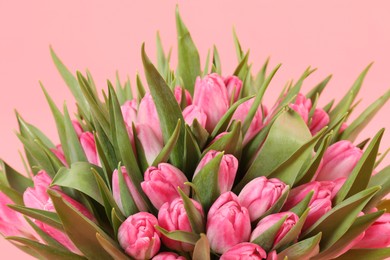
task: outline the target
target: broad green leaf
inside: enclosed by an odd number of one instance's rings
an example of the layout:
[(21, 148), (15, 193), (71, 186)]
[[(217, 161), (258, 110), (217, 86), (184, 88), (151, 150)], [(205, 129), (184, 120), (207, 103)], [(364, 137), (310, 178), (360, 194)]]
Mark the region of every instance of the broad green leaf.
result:
[(98, 233), (96, 233), (96, 237), (98, 241), (100, 244), (108, 254), (110, 254), (113, 259), (120, 260), (127, 260), (131, 259), (124, 253), (118, 244), (108, 240)]
[(205, 232), (204, 227), (204, 222), (203, 217), (200, 212), (199, 212), (190, 198), (182, 191), (180, 187), (178, 187), (178, 190), (183, 201), (184, 206), (193, 232), (199, 234)]
[(326, 113), (329, 113), (330, 109), (333, 107), (335, 100), (333, 99), (328, 103), (323, 107), (323, 108)]
[[(174, 131), (178, 120), (185, 122), (180, 108), (173, 94), (164, 80), (146, 55), (144, 45), (142, 47), (142, 58), (146, 76), (149, 86), (150, 91), (157, 109), (158, 114), (161, 124), (161, 128), (165, 143), (167, 142)], [(179, 138), (176, 145), (171, 154), (171, 160), (172, 164), (182, 170), (184, 163), (183, 159), (184, 149), (184, 125), (182, 125)], [(190, 71), (187, 67), (186, 71)]]
[(116, 157), (114, 149), (108, 139), (105, 135), (104, 132), (99, 132), (99, 137), (95, 131), (94, 135), (94, 138), (96, 146), (97, 153), (99, 158), (99, 161), (104, 172), (104, 179), (108, 186), (111, 187), (110, 181), (112, 178), (112, 173), (116, 166), (115, 165), (118, 161)]
[(322, 92), (332, 77), (332, 75), (328, 75), (324, 80), (319, 83), (311, 90), (306, 94), (306, 98), (309, 98), (314, 103), (317, 93), (319, 97), (320, 96)]
[(188, 179), (191, 179), (194, 171), (195, 171), (197, 165), (201, 157), (201, 151), (195, 138), (191, 130), (187, 124), (185, 127), (185, 139), (184, 146), (185, 144), (184, 157), (184, 169), (183, 171)]
[(32, 187), (34, 185), (33, 184), (32, 180), (24, 176), (20, 173), (18, 172), (2, 160), (0, 158), (0, 182), (4, 185), (8, 186), (13, 189), (20, 193), (23, 193), (28, 187)]
[(324, 250), (328, 248), (338, 241), (347, 231), (351, 227), (359, 213), (373, 196), (379, 189), (379, 187), (372, 187), (356, 194), (350, 197), (334, 207), (324, 215), (312, 226), (308, 230), (303, 233), (301, 237), (306, 238), (314, 235), (322, 231), (321, 250)]
[(115, 237), (117, 237), (118, 233), (118, 230), (121, 225), (125, 219), (123, 216), (123, 220), (121, 217), (118, 216), (123, 214), (118, 210), (114, 210), (116, 209), (112, 208), (111, 215), (111, 219), (112, 229), (113, 227)]
[(146, 170), (149, 166), (149, 164), (146, 158), (145, 151), (139, 138), (137, 132), (136, 127), (134, 122), (132, 122), (132, 129), (134, 142), (135, 148), (135, 153), (141, 172), (145, 172)]
[(193, 96), (194, 90), (195, 78), (201, 75), (200, 59), (198, 51), (195, 45), (187, 28), (183, 22), (180, 16), (178, 7), (176, 7), (176, 25), (177, 29), (178, 49), (178, 57), (177, 76), (181, 78), (184, 82), (184, 86)]
[(388, 259), (390, 256), (390, 249), (388, 246), (387, 248), (369, 249), (353, 249), (348, 251), (344, 254), (336, 258), (336, 260), (353, 260), (360, 259), (379, 260)]
[(194, 119), (194, 120), (191, 126), (191, 131), (193, 135), (197, 142), (199, 149), (202, 150), (205, 146), (210, 136), (206, 129), (202, 126), (200, 124), (197, 119)]
[(53, 202), (55, 208), (63, 224), (66, 233), (72, 241), (77, 247), (87, 258), (92, 259), (112, 259), (108, 253), (102, 247), (96, 237), (97, 232), (98, 233), (107, 239), (110, 239), (95, 223), (88, 219), (61, 197), (62, 196), (53, 190), (49, 190), (48, 193)]
[(339, 203), (345, 199), (363, 190), (367, 187), (370, 180), (373, 169), (378, 151), (381, 138), (383, 135), (384, 129), (381, 129), (375, 136), (372, 140), (360, 159), (339, 191), (334, 199), (335, 204)]
[[(376, 207), (377, 204), (379, 204), (380, 200), (387, 196), (390, 192), (390, 166), (387, 166), (387, 167), (383, 169), (379, 172), (373, 176), (372, 176), (368, 185), (368, 187), (379, 186), (381, 186), (381, 189), (377, 192), (366, 206), (364, 209), (365, 212), (369, 211), (371, 208)], [(387, 209), (390, 210), (390, 208)]]
[(32, 256), (33, 257), (37, 259), (45, 259), (41, 256), (43, 255), (38, 254), (35, 250), (27, 246), (11, 240), (8, 240), (10, 243), (20, 250), (27, 254)]
[(122, 173), (120, 165), (118, 167), (118, 180), (119, 184), (120, 194), (122, 205), (122, 207), (124, 211), (125, 216), (127, 217), (136, 213), (140, 211), (139, 210), (136, 205), (133, 197), (126, 183)]
[(167, 162), (172, 151), (176, 145), (179, 138), (181, 127), (182, 122), (181, 124), (180, 118), (177, 123), (176, 127), (171, 136), (166, 143), (161, 151), (155, 159), (152, 164), (152, 166), (156, 166), (160, 163), (165, 162)]
[(243, 81), (244, 81), (249, 71), (248, 65), (249, 51), (248, 51), (242, 59), (238, 65), (233, 73), (233, 75), (237, 76), (238, 77)]
[(311, 259), (311, 257), (316, 255), (319, 251), (319, 243), (321, 239), (322, 235), (322, 233), (320, 232), (314, 236), (304, 240), (298, 242), (287, 248), (278, 254), (278, 260), (285, 259), (286, 257), (290, 260), (294, 260)]
[(193, 256), (192, 254), (192, 259), (195, 259), (210, 260), (210, 245), (206, 235), (204, 234), (200, 234), (200, 238), (196, 243), (194, 249)]
[(98, 167), (94, 165), (90, 164), (86, 162), (78, 162), (73, 164), (72, 164), (70, 168), (62, 168), (56, 175), (53, 180), (51, 185), (57, 185), (62, 187), (66, 187), (70, 188), (75, 189), (89, 196), (95, 200), (100, 204), (104, 206), (103, 200), (99, 191), (99, 188), (94, 176), (92, 169), (96, 170), (101, 176), (103, 175), (102, 170)]
[(382, 96), (372, 104), (358, 117), (344, 130), (340, 137), (340, 139), (345, 140), (343, 139), (349, 140), (353, 142), (359, 134), (369, 123), (375, 115), (383, 106), (388, 100), (390, 97), (390, 90), (389, 90)]
[(200, 237), (200, 235), (194, 233), (178, 230), (172, 231), (168, 231), (165, 229), (157, 225), (157, 226), (154, 227), (163, 235), (173, 240), (188, 243), (194, 245), (196, 244)]
[(50, 246), (64, 250), (69, 250), (48, 234), (45, 232), (40, 228), (29, 218), (25, 216), (25, 219), (28, 223), (34, 230), (43, 240), (49, 246)]
[(35, 139), (34, 141), (46, 155), (50, 161), (54, 170), (54, 173), (58, 172), (59, 169), (63, 167), (64, 167), (64, 165), (61, 161), (49, 148), (44, 145), (40, 139)]
[(4, 184), (0, 183), (0, 192), (4, 193), (4, 194), (16, 204), (18, 205), (22, 205), (24, 204), (23, 199), (23, 194), (22, 194), (15, 190)]
[(294, 213), (301, 217), (302, 215), (309, 206), (311, 200), (314, 193), (313, 189), (312, 191), (311, 191), (307, 194), (303, 200), (302, 200), (292, 208), (290, 209), (289, 210), (289, 211)]
[(257, 237), (250, 242), (256, 244), (257, 244), (267, 252), (271, 250), (273, 246), (275, 238), (283, 224), (286, 220), (288, 216), (287, 215), (283, 217), (273, 225), (266, 230)]
[(87, 158), (78, 138), (77, 133), (76, 133), (71, 120), (67, 109), (65, 105), (64, 106), (64, 124), (67, 142), (67, 146), (69, 150), (70, 163), (73, 163), (83, 161), (87, 161)]

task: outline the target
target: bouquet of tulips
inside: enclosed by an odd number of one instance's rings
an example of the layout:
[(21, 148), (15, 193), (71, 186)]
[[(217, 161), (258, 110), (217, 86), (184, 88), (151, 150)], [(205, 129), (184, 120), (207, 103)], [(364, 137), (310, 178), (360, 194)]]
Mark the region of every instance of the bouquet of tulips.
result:
[(296, 82), (288, 82), (274, 105), (268, 108), (263, 105), (263, 96), (280, 65), (269, 71), (268, 60), (254, 77), (248, 59), (235, 35), (235, 41), (239, 63), (232, 76), (221, 76), (221, 63), (215, 46), (211, 64), (208, 58), (202, 71), (198, 52), (177, 10), (176, 16), (178, 40), (178, 65), (175, 72), (169, 66), (170, 54), (164, 54), (159, 35), (157, 39), (157, 66), (151, 63), (142, 45), (142, 57), (147, 85), (137, 76), (135, 98), (129, 81), (122, 83), (118, 77), (114, 86), (108, 80), (108, 89), (100, 97), (90, 72), (71, 74), (52, 49), (54, 63), (77, 101), (77, 112), (71, 117), (66, 107), (59, 109), (42, 86), (57, 126), (60, 144), (54, 144), (38, 129), (17, 115), (20, 130), (17, 136), (24, 145), (27, 175), (21, 174), (0, 160), (0, 231), (14, 246), (39, 259), (214, 259), (230, 260), (249, 259), (383, 259), (390, 256), (390, 213), (385, 211), (390, 205), (390, 167), (376, 170), (386, 153), (378, 153), (383, 129), (372, 137), (354, 145), (358, 134), (390, 97), (389, 90), (350, 123), (346, 120), (355, 107), (354, 102), (369, 67), (362, 72), (349, 91), (338, 103), (330, 102), (324, 107), (318, 107), (318, 99), (331, 77), (326, 78), (305, 95), (300, 92), (303, 82), (314, 70), (308, 68)]

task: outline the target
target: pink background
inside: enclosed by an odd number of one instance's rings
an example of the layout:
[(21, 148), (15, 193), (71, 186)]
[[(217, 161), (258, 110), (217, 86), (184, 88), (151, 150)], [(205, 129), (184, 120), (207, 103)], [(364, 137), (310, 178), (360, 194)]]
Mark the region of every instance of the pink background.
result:
[[(140, 48), (142, 42), (146, 42), (147, 50), (151, 57), (155, 56), (154, 35), (159, 29), (166, 48), (176, 45), (174, 12), (175, 4), (179, 2), (182, 16), (193, 36), (204, 62), (208, 49), (215, 43), (220, 50), (224, 75), (232, 73), (236, 60), (232, 36), (232, 26), (236, 28), (244, 49), (251, 48), (251, 59), (256, 70), (261, 66), (266, 57), (271, 56), (272, 66), (282, 61), (283, 65), (271, 86), (266, 104), (270, 105), (286, 81), (291, 78), (297, 78), (309, 64), (320, 69), (304, 84), (304, 91), (332, 72), (334, 76), (322, 98), (322, 104), (345, 93), (362, 69), (371, 61), (375, 62), (358, 97), (363, 99), (357, 112), (368, 105), (390, 88), (390, 18), (388, 14), (390, 5), (387, 1), (291, 1), (175, 1), (19, 1), (0, 1), (0, 157), (22, 171), (18, 150), (22, 149), (13, 131), (18, 127), (12, 110), (17, 109), (26, 120), (43, 129), (53, 140), (58, 141), (50, 112), (37, 81), (42, 81), (53, 98), (60, 106), (64, 100), (74, 109), (74, 101), (52, 63), (49, 53), (50, 43), (72, 71), (89, 68), (98, 84), (104, 88), (106, 78), (114, 79), (115, 71), (119, 71), (123, 79), (128, 73), (134, 83), (135, 71), (142, 71)], [(360, 140), (373, 134), (382, 127), (389, 127), (390, 106), (388, 103), (362, 135)], [(0, 251), (3, 259), (31, 259), (0, 238)], [(386, 150), (390, 143), (390, 134), (386, 132), (381, 150)], [(174, 51), (173, 60), (177, 57)]]

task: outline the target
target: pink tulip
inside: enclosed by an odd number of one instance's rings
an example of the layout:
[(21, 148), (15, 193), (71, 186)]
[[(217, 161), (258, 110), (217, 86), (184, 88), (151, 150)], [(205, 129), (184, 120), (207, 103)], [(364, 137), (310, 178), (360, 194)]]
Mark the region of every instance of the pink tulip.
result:
[(204, 128), (206, 127), (207, 117), (207, 116), (203, 110), (203, 109), (197, 106), (193, 105), (188, 105), (183, 111), (183, 116), (186, 123), (187, 124), (191, 126), (192, 125), (194, 120), (197, 119), (197, 120), (202, 127)]
[(254, 179), (244, 186), (240, 193), (238, 197), (241, 205), (247, 208), (249, 212), (250, 218), (252, 222), (258, 219), (268, 210), (275, 204), (282, 195), (288, 188), (286, 184), (275, 178), (269, 179), (263, 176)]
[(55, 147), (57, 148), (52, 148), (51, 150), (54, 155), (61, 161), (64, 166), (68, 166), (64, 153), (62, 149), (62, 148), (61, 144), (60, 144)]
[[(266, 113), (266, 108), (262, 106), (259, 106), (248, 129), (248, 130), (244, 137), (243, 144), (244, 145), (246, 145), (263, 127), (264, 126), (263, 121), (263, 113), (267, 114)], [(252, 106), (254, 101), (254, 98), (252, 98), (239, 105), (232, 117), (232, 120), (237, 120), (242, 122), (240, 123), (244, 123), (245, 120), (248, 114), (248, 113)]]
[(84, 132), (82, 127), (80, 123), (76, 120), (72, 120), (72, 124), (75, 131), (78, 137), (80, 137), (83, 132)]
[(136, 127), (137, 136), (142, 146), (145, 156), (148, 165), (151, 165), (163, 148), (163, 140), (161, 139), (156, 135), (154, 130), (149, 125), (145, 124), (137, 124)]
[[(179, 87), (175, 87), (174, 91), (174, 95), (179, 105), (181, 104), (182, 100), (182, 94), (183, 88)], [(188, 106), (192, 104), (192, 98), (189, 92), (185, 89), (184, 90), (186, 102), (186, 106)]]
[(267, 260), (277, 260), (278, 259), (277, 252), (274, 250), (270, 252), (267, 257)]
[[(160, 209), (158, 215), (158, 222), (161, 227), (169, 231), (181, 230), (188, 232), (193, 232), (190, 223), (186, 210), (185, 210), (183, 201), (181, 198), (177, 198), (170, 203), (164, 203)], [(162, 241), (167, 247), (176, 251), (181, 251), (188, 252), (193, 250), (194, 246), (190, 244), (173, 240), (166, 237), (162, 235)], [(202, 207), (197, 201), (191, 200), (193, 204), (198, 211), (202, 216), (204, 215)]]
[(134, 123), (136, 123), (137, 115), (137, 102), (134, 98), (133, 100), (127, 101), (121, 106), (121, 110), (123, 117), (125, 123), (127, 127), (131, 128), (134, 121)]
[(160, 238), (158, 232), (154, 227), (158, 224), (157, 220), (155, 216), (149, 213), (145, 212), (139, 212), (129, 217), (123, 222), (119, 228), (118, 233), (118, 239), (119, 243), (128, 255), (136, 259), (149, 259), (156, 255), (160, 248), (161, 243)]
[(251, 229), (250, 217), (247, 209), (240, 205), (238, 198), (233, 192), (226, 192), (219, 197), (210, 208), (207, 218), (207, 237), (210, 243), (210, 246), (213, 251), (217, 253), (222, 254), (237, 244), (242, 242), (246, 242), (249, 240)]
[(140, 102), (138, 110), (137, 119), (137, 123), (149, 125), (155, 132), (156, 135), (159, 140), (163, 140), (163, 138), (162, 131), (160, 126), (160, 122), (154, 101), (150, 93), (146, 93), (145, 95)]
[(258, 260), (264, 259), (268, 256), (267, 255), (263, 248), (262, 249), (259, 245), (247, 242), (243, 242), (236, 245), (232, 247), (228, 250), (221, 256), (220, 260), (247, 260), (245, 259)]
[(287, 216), (286, 220), (285, 220), (274, 238), (273, 245), (276, 245), (291, 229), (298, 222), (299, 218), (295, 213), (291, 212), (279, 212), (281, 213), (272, 214), (267, 216), (261, 220), (253, 231), (250, 237), (250, 241), (254, 241), (255, 240), (262, 234), (271, 227), (283, 218)]
[(182, 189), (185, 194), (189, 195), (190, 190), (188, 185), (183, 184), (188, 181), (185, 175), (180, 170), (173, 166), (167, 163), (161, 163), (156, 167), (149, 167), (146, 171), (144, 175), (144, 180), (141, 184), (143, 190), (150, 200), (154, 206), (158, 209), (166, 202), (171, 202), (175, 199), (180, 197), (178, 190), (178, 186)]
[(354, 168), (360, 159), (362, 155), (362, 150), (356, 147), (349, 141), (344, 140), (336, 143), (330, 146), (325, 152), (323, 158), (322, 167), (317, 171), (316, 176), (316, 181), (333, 181), (343, 177), (347, 178)]
[[(223, 156), (220, 165), (218, 173), (218, 183), (220, 194), (230, 191), (233, 185), (236, 174), (238, 167), (238, 161), (233, 155), (227, 154)], [(221, 153), (220, 151), (210, 150), (201, 160), (198, 165), (193, 176), (194, 179), (201, 169), (213, 159)]]
[(177, 255), (176, 253), (170, 252), (161, 252), (152, 258), (152, 260), (186, 260), (186, 258), (182, 256)]
[(91, 132), (85, 132), (81, 134), (80, 138), (80, 142), (83, 149), (86, 155), (88, 161), (92, 164), (99, 165), (98, 157), (97, 152), (94, 136)]
[[(23, 195), (24, 204), (28, 207), (47, 211), (56, 212), (52, 201), (47, 193), (47, 190), (52, 181), (48, 174), (44, 171), (40, 171), (33, 179), (34, 183), (34, 187), (27, 188)], [(35, 220), (35, 224), (45, 232), (67, 248), (72, 251), (78, 253), (79, 251), (72, 242), (66, 234), (59, 230), (47, 224), (37, 220)], [(77, 210), (90, 220), (95, 221), (94, 217), (88, 210), (85, 206), (78, 202), (73, 199), (61, 191), (58, 187), (54, 187), (57, 193), (59, 193), (65, 201), (66, 201), (70, 204)]]
[(340, 135), (348, 126), (348, 124), (344, 122), (343, 124), (342, 122), (342, 124), (339, 131)]
[[(229, 99), (229, 103), (232, 99), (233, 97), (233, 102), (236, 102), (239, 98), (242, 87), (242, 82), (238, 77), (234, 76), (229, 76), (224, 79), (224, 82), (226, 86)], [(235, 95), (234, 96), (234, 97), (231, 96)]]
[(332, 208), (332, 192), (335, 186), (335, 182), (325, 181), (321, 182), (314, 181), (301, 185), (295, 188), (290, 191), (289, 196), (286, 202), (283, 207), (283, 212), (291, 209), (305, 198), (309, 192), (314, 191), (313, 195), (309, 203), (309, 213), (305, 222), (303, 229), (304, 230), (311, 226), (321, 217)]
[(31, 227), (26, 221), (21, 213), (20, 214), (7, 206), (11, 204), (14, 204), (12, 200), (5, 195), (4, 193), (0, 192), (0, 233), (4, 236), (16, 236), (27, 237), (33, 239), (35, 233)]
[(302, 117), (306, 124), (307, 122), (308, 124), (308, 118), (310, 110), (312, 106), (311, 100), (306, 98), (303, 94), (299, 93), (297, 96), (295, 103), (290, 104), (290, 108), (294, 110)]
[(214, 73), (206, 76), (202, 79), (199, 77), (196, 79), (194, 93), (193, 104), (202, 108), (207, 116), (206, 130), (211, 132), (217, 124), (223, 115), (225, 114), (229, 107), (229, 100), (226, 87), (224, 83), (222, 78), (218, 75)]
[(354, 246), (355, 249), (362, 248), (384, 248), (389, 246), (390, 244), (390, 213), (385, 213), (380, 217), (366, 230), (364, 235), (362, 239)]
[[(139, 211), (148, 211), (148, 210), (141, 196), (136, 188), (130, 179), (126, 169), (124, 166), (121, 166), (121, 171), (127, 187)], [(125, 212), (124, 211), (120, 194), (120, 189), (119, 182), (118, 171), (119, 170), (115, 169), (112, 176), (112, 190), (114, 199), (123, 214)]]
[(310, 131), (312, 135), (314, 135), (322, 129), (329, 124), (330, 118), (329, 120), (329, 115), (322, 109), (321, 108), (317, 108), (314, 112), (311, 123), (310, 124)]

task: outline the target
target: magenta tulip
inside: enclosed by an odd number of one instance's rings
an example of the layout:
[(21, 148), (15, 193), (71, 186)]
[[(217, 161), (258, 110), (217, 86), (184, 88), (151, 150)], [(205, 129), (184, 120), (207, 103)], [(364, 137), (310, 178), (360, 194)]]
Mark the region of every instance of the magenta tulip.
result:
[(233, 192), (226, 192), (217, 199), (211, 207), (208, 213), (206, 229), (207, 229), (207, 237), (210, 243), (210, 248), (217, 253), (222, 254), (239, 243), (248, 241), (250, 236), (251, 226), (249, 214), (247, 209), (240, 205), (238, 198)]
[(200, 125), (204, 128), (206, 127), (207, 117), (206, 113), (203, 110), (203, 109), (197, 106), (193, 105), (188, 105), (183, 111), (183, 116), (186, 123), (187, 124), (191, 126), (192, 125), (194, 120), (196, 119)]
[[(182, 100), (182, 98), (183, 88), (179, 87), (175, 87), (174, 91), (174, 95), (179, 105), (181, 104)], [(186, 102), (186, 106), (188, 106), (192, 104), (192, 98), (189, 92), (185, 89), (184, 90), (185, 98)]]
[(322, 164), (316, 174), (316, 181), (334, 181), (340, 178), (347, 178), (354, 168), (361, 157), (363, 152), (349, 141), (344, 140), (336, 143), (332, 145), (325, 151)]
[(297, 96), (295, 103), (290, 104), (290, 108), (291, 108), (295, 111), (302, 117), (306, 124), (307, 122), (308, 124), (308, 119), (310, 110), (312, 106), (311, 100), (306, 98), (303, 94), (299, 93)]
[(152, 260), (186, 260), (186, 258), (182, 256), (177, 255), (176, 253), (170, 252), (161, 252), (153, 257)]
[(247, 242), (243, 242), (236, 245), (232, 247), (228, 250), (221, 256), (220, 260), (248, 260), (246, 259), (257, 260), (266, 259), (267, 255), (263, 248), (256, 244)]
[(160, 248), (161, 244), (160, 238), (155, 226), (159, 224), (155, 216), (149, 213), (145, 212), (140, 212), (130, 216), (123, 222), (119, 228), (118, 233), (118, 239), (119, 243), (128, 255), (138, 260), (149, 259), (156, 255)]
[(288, 188), (286, 184), (275, 178), (269, 179), (263, 176), (254, 179), (244, 186), (240, 193), (238, 197), (241, 205), (247, 208), (249, 212), (250, 218), (252, 222), (258, 219), (277, 202), (282, 195)]
[[(220, 165), (218, 173), (218, 182), (220, 194), (230, 191), (233, 185), (236, 174), (238, 167), (238, 161), (233, 155), (227, 154), (223, 156)], [(193, 179), (197, 175), (202, 168), (218, 155), (222, 152), (211, 150), (201, 159), (198, 165), (193, 176)]]
[(91, 132), (85, 132), (81, 134), (80, 138), (80, 142), (82, 147), (84, 151), (88, 161), (92, 164), (99, 165), (99, 160), (98, 158), (96, 146), (94, 136)]
[(63, 150), (62, 151), (62, 147), (60, 144), (55, 147), (57, 148), (54, 148), (50, 149), (53, 154), (61, 161), (64, 166), (68, 166)]
[(145, 124), (137, 124), (136, 126), (136, 130), (138, 139), (140, 142), (144, 152), (147, 163), (150, 165), (154, 162), (155, 159), (161, 151), (163, 147), (163, 140), (161, 139), (156, 135), (154, 130), (149, 125)]
[[(121, 168), (121, 172), (124, 179), (127, 187), (139, 211), (148, 211), (147, 207), (142, 197), (130, 179), (130, 178), (125, 167), (123, 165)], [(123, 214), (124, 212), (123, 206), (120, 194), (119, 178), (117, 169), (115, 169), (112, 176), (112, 190), (114, 199)]]
[(82, 127), (80, 123), (76, 120), (72, 120), (72, 124), (75, 131), (78, 137), (80, 137), (83, 132), (84, 132)]
[(188, 185), (183, 184), (188, 181), (184, 173), (175, 167), (167, 163), (161, 163), (156, 167), (149, 167), (146, 171), (144, 175), (144, 180), (141, 184), (143, 190), (150, 200), (154, 206), (158, 209), (166, 202), (171, 202), (175, 199), (180, 197), (178, 190), (178, 186), (182, 189), (185, 194), (189, 195), (190, 190)]
[(140, 102), (137, 115), (137, 123), (149, 125), (155, 132), (156, 135), (159, 140), (163, 140), (162, 131), (160, 126), (160, 122), (155, 104), (153, 99), (150, 93), (146, 93), (145, 95)]
[(364, 235), (362, 239), (354, 246), (355, 249), (360, 248), (384, 248), (389, 246), (390, 244), (390, 213), (385, 213), (380, 217), (366, 230)]
[(200, 77), (196, 78), (193, 101), (193, 104), (202, 108), (206, 114), (207, 118), (206, 128), (209, 132), (213, 132), (212, 131), (219, 121), (229, 108), (229, 100), (226, 87), (222, 79), (219, 75), (214, 73), (206, 76), (202, 79)]
[(287, 216), (287, 217), (278, 231), (275, 237), (274, 238), (273, 245), (276, 245), (292, 228), (298, 222), (299, 218), (295, 213), (291, 212), (279, 212), (281, 213), (272, 214), (265, 217), (258, 223), (256, 227), (252, 232), (252, 233), (250, 237), (250, 241), (254, 241), (255, 240), (262, 234), (283, 218)]
[(224, 82), (226, 86), (229, 99), (229, 101), (232, 100), (234, 101), (232, 102), (236, 102), (239, 98), (242, 87), (242, 81), (236, 76), (229, 76), (224, 79)]
[(319, 108), (316, 108), (314, 112), (313, 116), (311, 120), (310, 127), (309, 126), (311, 134), (314, 135), (322, 129), (329, 124), (330, 118), (329, 120), (329, 116), (323, 109)]
[[(173, 231), (178, 230), (189, 232), (193, 232), (190, 223), (186, 210), (185, 210), (183, 201), (181, 198), (177, 198), (170, 203), (164, 203), (160, 209), (158, 215), (158, 222), (161, 227), (169, 231)], [(163, 236), (161, 238), (163, 242), (167, 247), (176, 251), (181, 251), (188, 252), (194, 250), (194, 245), (186, 243), (173, 240)], [(193, 204), (198, 211), (202, 216), (204, 215), (202, 207), (197, 201), (191, 200)]]
[(274, 249), (273, 251), (271, 251), (268, 255), (266, 260), (277, 260), (278, 258), (277, 253)]

